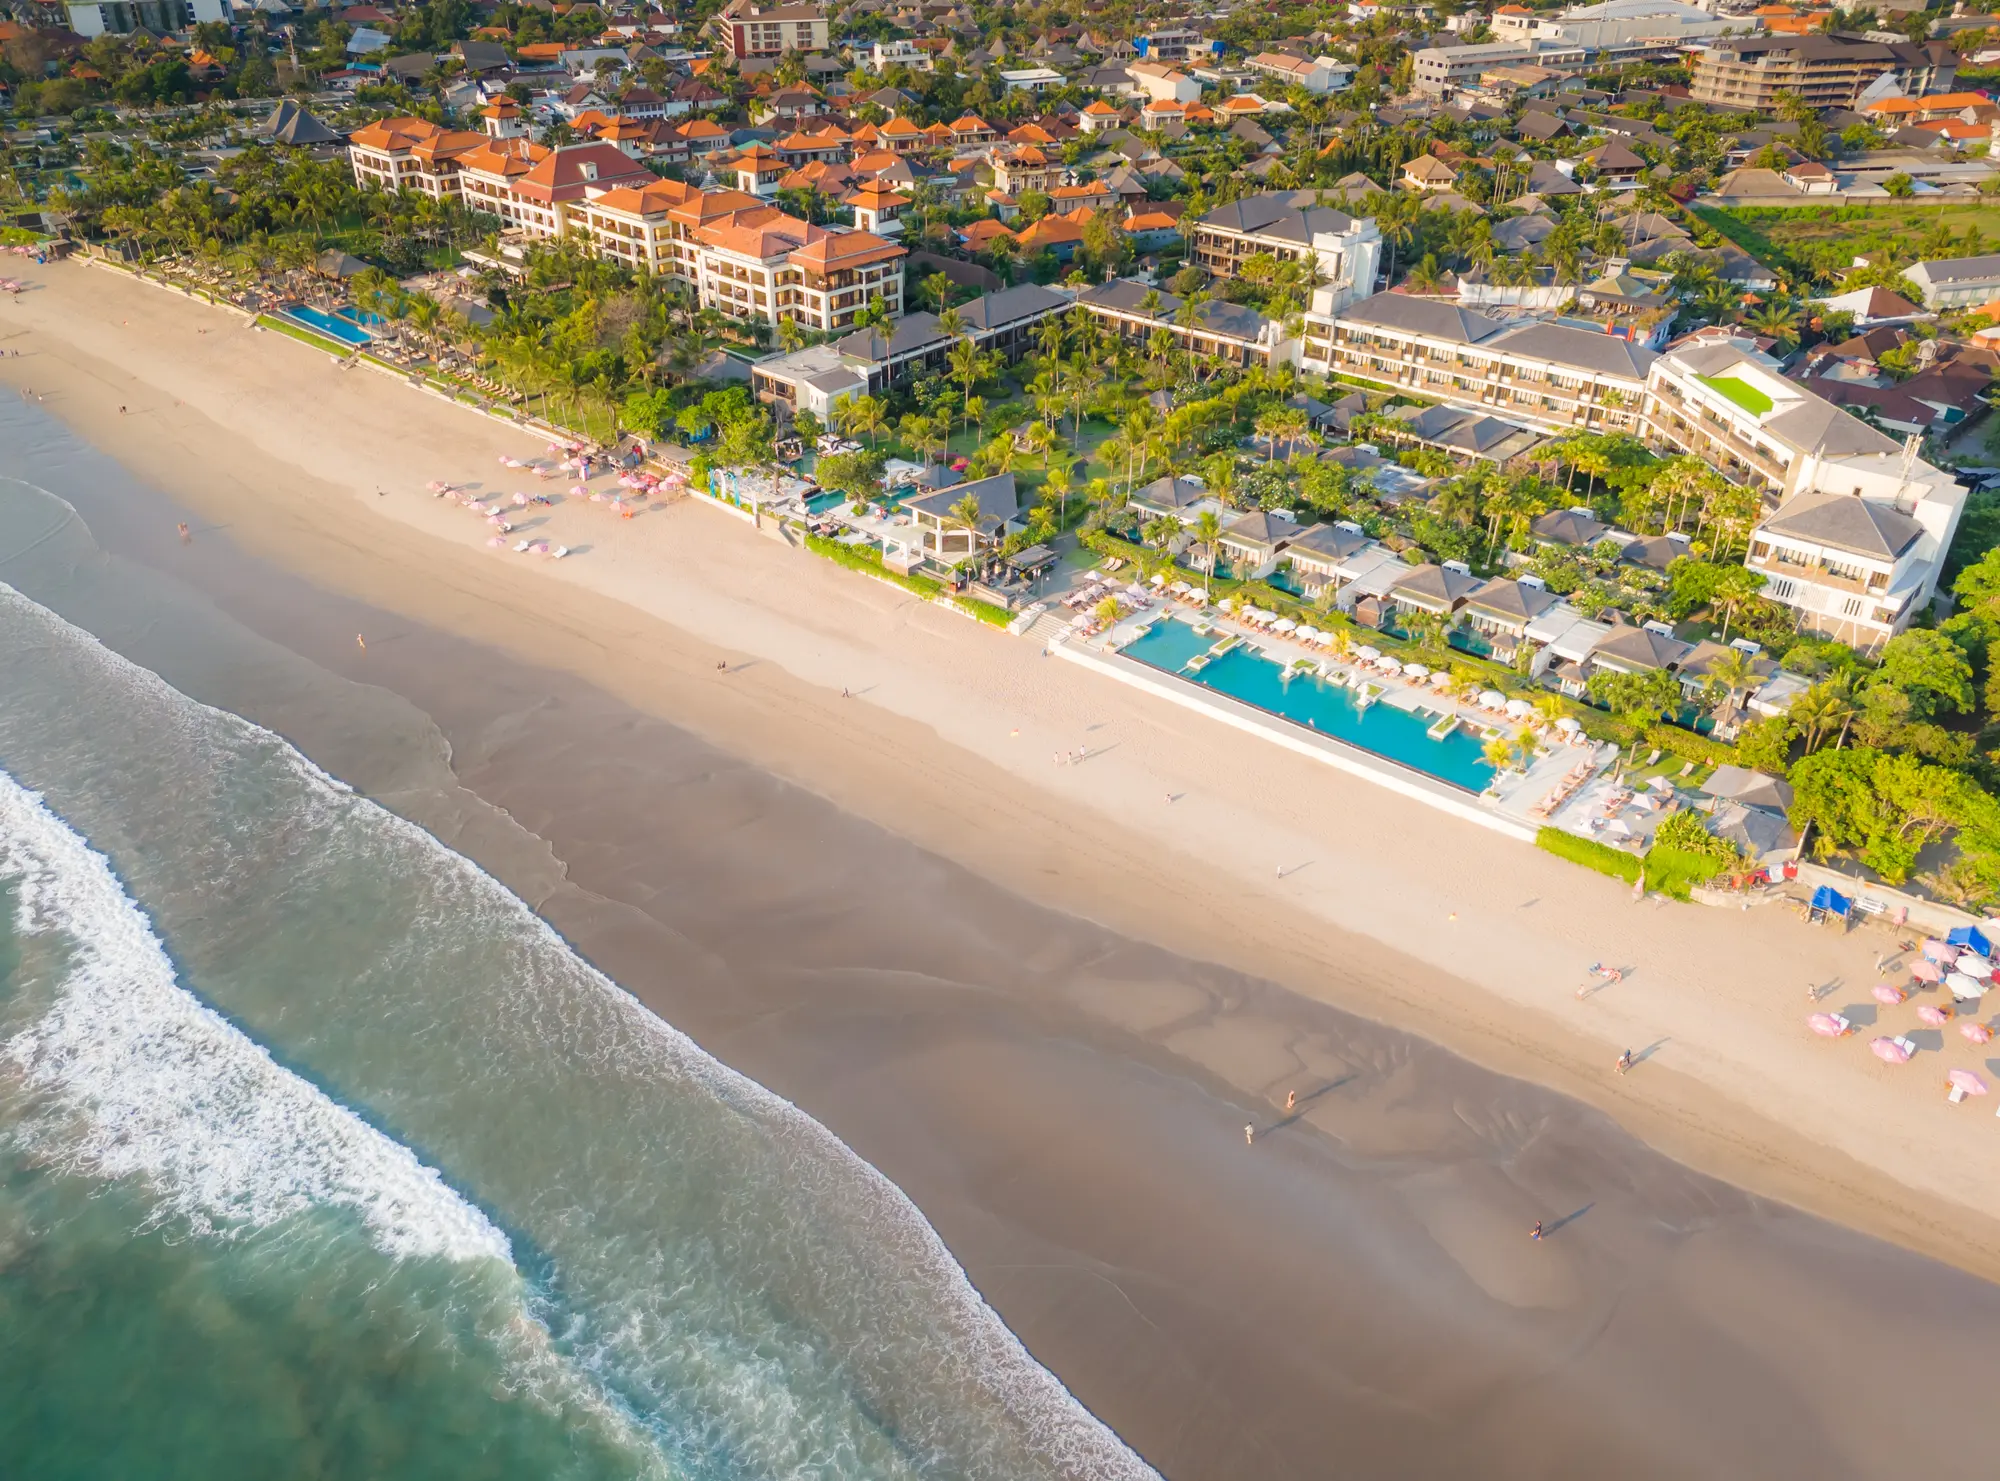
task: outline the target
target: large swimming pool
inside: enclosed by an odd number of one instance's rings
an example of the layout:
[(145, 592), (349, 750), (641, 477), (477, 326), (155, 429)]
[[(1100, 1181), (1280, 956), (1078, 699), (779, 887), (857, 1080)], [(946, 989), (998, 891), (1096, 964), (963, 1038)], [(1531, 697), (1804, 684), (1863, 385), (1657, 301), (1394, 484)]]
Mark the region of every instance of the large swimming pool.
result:
[(356, 325), (337, 315), (330, 315), (309, 305), (296, 304), (287, 306), (280, 311), (283, 315), (317, 332), (351, 346), (362, 346), (370, 343), (373, 337)]
[(1351, 692), (1309, 673), (1286, 679), (1284, 666), (1240, 645), (1192, 672), (1185, 672), (1186, 663), (1211, 649), (1221, 634), (1198, 635), (1189, 623), (1171, 618), (1155, 623), (1145, 634), (1121, 650), (1123, 655), (1318, 733), (1331, 736), (1434, 779), (1473, 793), (1483, 792), (1496, 771), (1483, 757), (1484, 741), (1459, 729), (1439, 741), (1429, 737), (1430, 720), (1380, 702), (1359, 708)]

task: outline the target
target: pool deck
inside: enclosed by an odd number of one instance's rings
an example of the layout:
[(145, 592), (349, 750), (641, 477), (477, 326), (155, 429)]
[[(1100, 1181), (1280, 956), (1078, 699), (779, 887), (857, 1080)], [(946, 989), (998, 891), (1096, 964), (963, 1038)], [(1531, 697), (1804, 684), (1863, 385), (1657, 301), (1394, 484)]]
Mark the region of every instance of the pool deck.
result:
[[(1467, 821), (1525, 842), (1533, 842), (1540, 825), (1530, 814), (1533, 803), (1553, 789), (1579, 760), (1595, 758), (1590, 749), (1557, 747), (1545, 752), (1524, 776), (1505, 777), (1497, 794), (1472, 794), (1335, 737), (1322, 735), (1229, 696), (1111, 651), (1109, 646), (1133, 638), (1145, 624), (1122, 623), (1104, 638), (1055, 640), (1049, 644), (1052, 654), (1197, 712)], [(1224, 621), (1215, 624), (1284, 663), (1295, 657), (1323, 661), (1324, 655)], [(1386, 682), (1380, 702), (1411, 710), (1443, 710), (1442, 697)], [(1494, 717), (1465, 716), (1491, 725)]]

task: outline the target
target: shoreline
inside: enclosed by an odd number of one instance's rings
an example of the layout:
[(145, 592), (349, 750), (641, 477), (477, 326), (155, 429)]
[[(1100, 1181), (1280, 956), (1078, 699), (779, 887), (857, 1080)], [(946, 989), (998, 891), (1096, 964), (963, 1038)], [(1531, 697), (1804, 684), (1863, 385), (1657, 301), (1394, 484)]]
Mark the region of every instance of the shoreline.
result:
[[(500, 820), (464, 821), (462, 836), (440, 827), (437, 835), (483, 864), (509, 826), (556, 847), (500, 877), (533, 905), (559, 902), (563, 932), (620, 983), (644, 982), (658, 885), (630, 877), (629, 862), (643, 843), (584, 774), (528, 773), (493, 713), (504, 697), (540, 725), (543, 690), (576, 713), (602, 719), (592, 762), (636, 789), (649, 782), (651, 735), (634, 716), (662, 719), (852, 817), (877, 820), (939, 861), (909, 874), (957, 898), (999, 884), (1037, 911), (1049, 906), (1133, 939), (1117, 950), (1118, 971), (1107, 972), (1087, 953), (1061, 958), (1070, 976), (1057, 982), (1014, 916), (985, 928), (981, 940), (1018, 961), (1011, 982), (948, 995), (956, 1006), (909, 995), (908, 986), (837, 975), (851, 996), (841, 1013), (776, 981), (751, 995), (757, 1004), (705, 1005), (658, 983), (641, 998), (731, 1064), (794, 1099), (783, 1086), (807, 1084), (806, 1108), (912, 1195), (979, 1286), (1059, 1377), (1127, 1439), (1187, 1429), (1188, 1416), (1151, 1412), (1170, 1405), (1161, 1379), (1134, 1380), (1131, 1354), (1107, 1352), (1101, 1326), (1144, 1340), (1129, 1318), (1072, 1290), (1067, 1299), (1090, 1310), (1061, 1318), (1050, 1289), (1019, 1289), (1032, 1279), (993, 1253), (1020, 1221), (991, 1188), (974, 1197), (966, 1172), (906, 1116), (918, 1104), (955, 1135), (1009, 1148), (993, 1166), (1034, 1191), (1036, 1238), (1082, 1269), (1060, 1231), (1088, 1205), (1118, 1194), (1178, 1210), (1180, 1240), (1205, 1242), (1208, 1261), (1270, 1263), (1281, 1292), (1324, 1319), (1332, 1316), (1313, 1257), (1315, 1226), (1346, 1230), (1351, 1220), (1314, 1189), (1352, 1173), (1349, 1160), (1390, 1167), (1467, 1114), (1453, 1100), (1472, 1093), (1460, 1066), (1416, 1101), (1398, 1079), (1439, 1058), (1423, 1046), (1379, 1048), (1380, 1098), (1364, 1118), (1332, 1096), (1308, 1106), (1302, 1126), (1318, 1136), (1279, 1138), (1271, 1150), (1285, 1180), (1267, 1188), (1271, 1166), (1247, 1171), (1232, 1129), (1248, 1113), (1257, 1124), (1279, 1124), (1286, 1090), (1313, 1075), (1337, 1080), (1356, 1044), (1377, 1037), (1367, 1024), (1328, 1028), (1320, 1004), (1420, 1035), (1492, 1071), (1520, 1076), (1605, 1110), (1651, 1146), (1707, 1171), (1982, 1274), (2000, 1268), (1991, 1211), (1938, 1197), (1915, 1198), (1887, 1172), (1797, 1128), (1798, 1117), (1772, 1116), (1717, 1083), (1717, 1066), (1658, 1053), (1628, 1080), (1611, 1080), (1603, 1027), (1570, 994), (1585, 954), (1647, 961), (1642, 986), (1655, 970), (1646, 954), (1678, 946), (1677, 920), (1688, 921), (1700, 953), (1731, 948), (1730, 921), (1683, 906), (1630, 907), (1621, 886), (1497, 841), (1438, 815), (1415, 817), (1405, 801), (1335, 774), (1321, 762), (1279, 755), (1263, 738), (1230, 736), (1211, 720), (1155, 699), (1127, 698), (1098, 677), (1041, 662), (1034, 645), (933, 610), (903, 593), (758, 538), (689, 501), (620, 529), (602, 515), (580, 526), (586, 538), (608, 530), (614, 539), (559, 567), (510, 563), (476, 548), (477, 533), (405, 485), (377, 501), (368, 475), (386, 467), (400, 480), (454, 458), (474, 477), (491, 465), (482, 436), (469, 449), (442, 448), (425, 407), (370, 379), (343, 384), (329, 366), (290, 399), (255, 394), (253, 386), (281, 387), (289, 368), (284, 346), (237, 345), (250, 365), (188, 364), (162, 345), (127, 361), (139, 378), (38, 328), (30, 359), (6, 362), (4, 375), (48, 388), (50, 410), (211, 521), (183, 551), (166, 524), (99, 530), (124, 556), (164, 570), (214, 571), (218, 600), (313, 663), (360, 684), (423, 696), (445, 737), (459, 785), (503, 810)], [(1482, 1228), (1497, 1208), (1511, 1255), (1533, 1207), (1495, 1186), (1475, 1197), (1476, 1216), (1449, 1199), (1452, 1215), (1420, 1225), (1450, 1256), (1473, 1298), (1534, 1311), (1549, 1293), (1521, 1302), (1523, 1274), (1512, 1258), (1494, 1265), (1480, 1237), (1467, 1242), (1462, 1226)], [(1546, 1002), (1525, 1001), (1505, 980), (1522, 951), (1507, 936), (1507, 914), (1540, 908), (1542, 897), (1518, 904), (1521, 893), (1557, 890), (1562, 918), (1588, 915), (1593, 936), (1577, 930), (1525, 953), (1549, 975), (1567, 973)], [(1786, 920), (1742, 923), (1749, 948), (1811, 968), (1816, 950), (1861, 991), (1870, 937), (1835, 940)], [(1936, 1131), (1991, 1133), (1985, 1117), (1925, 1104), (1878, 1133), (1959, 1172), (1967, 1192), (1978, 1193), (1976, 1169), (1955, 1160), (1970, 1143)], [(330, 467), (300, 468), (297, 436), (315, 415), (381, 420), (390, 448), (329, 452)], [(1145, 822), (1163, 773), (1171, 783), (1210, 758), (1243, 773), (1233, 793), (1207, 782), (1171, 822), (1198, 835), (1193, 849)], [(1146, 1150), (1115, 1178), (1051, 1153), (1078, 1124), (1065, 1116), (1103, 1118), (1121, 1148)], [(1008, 755), (1009, 721), (1036, 735), (1028, 756), (1047, 755), (1047, 739), (1110, 734), (1110, 749), (1079, 768), (1039, 767)], [(858, 950), (871, 967), (925, 973), (894, 941), (835, 936), (837, 961)], [(1392, 866), (1431, 850), (1448, 863), (1469, 853), (1476, 868), (1441, 885), (1416, 872), (1399, 881)], [(901, 1098), (855, 1085), (842, 1053), (868, 1064), (886, 1041), (904, 1046), (883, 1077)], [(994, 1038), (927, 1061), (930, 1033), (964, 1034), (963, 1011), (992, 1021)], [(1299, 888), (1273, 889), (1267, 860), (1301, 841), (1315, 849)], [(272, 580), (252, 591), (225, 545), (312, 584), (293, 594)], [(1243, 1370), (1223, 1385), (1234, 1394), (1269, 1354), (1225, 1345), (1206, 1352), (1205, 1362)], [(437, 674), (455, 655), (496, 690), (519, 682), (515, 694), (468, 693)], [(1040, 1079), (1053, 1044), (1089, 1063), (1081, 1084)], [(355, 622), (392, 624), (359, 653), (336, 595), (375, 609)], [(1154, 1166), (1173, 1166), (1215, 1191), (1190, 1208), (1187, 1191), (1148, 1183)], [(1724, 1190), (1732, 1219), (1795, 1224), (1788, 1214)], [(980, 696), (955, 687), (951, 671), (990, 662), (999, 693)], [(1235, 1215), (1231, 1202), (1251, 1199), (1251, 1176), (1261, 1219), (1289, 1219), (1306, 1202), (1310, 1217), (1296, 1232)], [(1616, 1183), (1607, 1147), (1581, 1133), (1585, 1175)], [(1335, 919), (1314, 875), (1339, 871), (1339, 885), (1360, 895)], [(1515, 869), (1503, 911), (1480, 903), (1492, 868)], [(1344, 827), (1359, 857), (1345, 866), (1314, 843)], [(1629, 994), (1593, 1004), (1614, 1009), (1613, 1036), (1643, 1011)], [(704, 785), (752, 786), (736, 772), (711, 760)], [(1505, 959), (1498, 967), (1468, 956), (1468, 943), (1492, 939)], [(1802, 1018), (1796, 987), (1780, 988), (1780, 1023)], [(1177, 1280), (1195, 1289), (1217, 1274), (1203, 1263), (1181, 1268)], [(1622, 1223), (1610, 1244), (1626, 1260), (1641, 1235)], [(1112, 1274), (1114, 1290), (1130, 1283), (1150, 1312), (1168, 1297)], [(1414, 1338), (1369, 1322), (1367, 1329), (1391, 1351)], [(370, 792), (395, 806), (397, 768), (391, 767)], [(147, 332), (194, 335), (178, 310)], [(1538, 1175), (1575, 1187), (1576, 1167), (1541, 1165)], [(106, 393), (115, 385), (140, 415), (120, 418)], [(1230, 1474), (1220, 1457), (1171, 1474)], [(1053, 1105), (1028, 1105), (1018, 1094), (1022, 1086), (1043, 1086)], [(683, 601), (683, 627), (655, 608), (670, 598)], [(1862, 1121), (1898, 1104), (1877, 1099), (1856, 1108)], [(77, 340), (123, 327), (71, 323)], [(762, 611), (734, 597), (737, 582), (755, 588)], [(1299, 1452), (1327, 1417), (1317, 1412), (1298, 1438)], [(1164, 1076), (1188, 1103), (1159, 1101)], [(646, 584), (686, 583), (687, 593), (648, 592)], [(1903, 1089), (1893, 1078), (1870, 1073), (1861, 1082)], [(689, 875), (677, 886), (700, 896), (705, 882)], [(1438, 964), (1456, 953), (1465, 971), (1455, 976)], [(1239, 978), (1240, 971), (1287, 986), (1288, 992)], [(0, 334), (19, 334), (21, 318), (0, 319)], [(1158, 1126), (1134, 1114), (1141, 1105), (1161, 1113)], [(1615, 938), (1627, 958), (1590, 944)], [(1160, 949), (1191, 959), (1168, 970)], [(716, 653), (730, 654), (730, 672), (717, 676)], [(826, 1045), (813, 1044), (808, 1025), (828, 1030)], [(1806, 1066), (1839, 1064), (1825, 1055), (1807, 1055)], [(840, 702), (845, 680), (862, 703)], [(1287, 1361), (1307, 1362), (1286, 1337)], [(606, 709), (576, 682), (617, 703)], [(1695, 1034), (1690, 1042), (1710, 1055), (1712, 1041)], [(1394, 1211), (1366, 1203), (1394, 1228)], [(1880, 1158), (1886, 1141), (1880, 1137), (1865, 1148)], [(678, 794), (662, 780), (661, 806)], [(750, 951), (751, 944), (732, 935), (731, 950)], [(1125, 1395), (1108, 1403), (1094, 1387)], [(1532, 1136), (1509, 1156), (1528, 1156)], [(1409, 1131), (1412, 1115), (1431, 1133)], [(498, 654), (521, 672), (494, 666)], [(178, 408), (178, 391), (198, 404)], [(1578, 1233), (1598, 1240), (1588, 1220)]]
[[(1929, 1066), (1900, 1077), (1864, 1054), (1843, 1064), (1799, 1028), (1789, 987), (1756, 1020), (1756, 995), (1688, 976), (1741, 958), (1739, 971), (1793, 980), (1803, 972), (1865, 998), (1871, 947), (1887, 938), (1831, 938), (1767, 912), (1741, 917), (1653, 900), (1635, 908), (1619, 884), (1496, 839), (1504, 855), (1424, 889), (1434, 855), (1447, 861), (1473, 851), (1453, 822), (1422, 823), (1378, 787), (1322, 786), (1310, 823), (1424, 860), (1384, 885), (1390, 872), (1365, 859), (1337, 887), (1273, 890), (1265, 859), (1330, 864), (1313, 833), (1271, 812), (1328, 769), (1299, 759), (1282, 784), (1216, 800), (1213, 835), (1224, 847), (1185, 855), (1160, 835), (1157, 784), (1192, 788), (1193, 763), (1216, 757), (1277, 775), (1285, 764), (1262, 737), (1216, 745), (1168, 718), (1171, 708), (1117, 714), (1129, 751), (1143, 727), (1167, 740), (1138, 778), (1108, 773), (1105, 756), (1052, 774), (1030, 760), (1048, 740), (1110, 729), (1111, 685), (1055, 696), (1074, 707), (1055, 733), (1030, 707), (1049, 667), (1034, 646), (712, 518), (691, 500), (616, 528), (586, 509), (571, 545), (589, 559), (530, 568), (479, 549), (477, 529), (415, 492), (376, 506), (379, 468), (485, 477), (492, 460), (480, 447), (520, 452), (520, 432), (479, 417), (462, 447), (436, 448), (425, 404), (376, 377), (356, 381), (280, 336), (204, 340), (208, 363), (113, 367), (90, 341), (116, 340), (134, 322), (70, 318), (73, 381), (53, 410), (101, 446), (135, 459), (261, 555), (399, 615), (485, 634), (516, 655), (577, 674), (1042, 902), (1220, 961), (1432, 1040), (1500, 1073), (1519, 1074), (1612, 1112), (1622, 1124), (1675, 1159), (1990, 1277), (2000, 1278), (2000, 1185), (1979, 1191), (1978, 1168), (2000, 1169), (1987, 1118), (1914, 1102), (1906, 1094)], [(371, 458), (350, 449), (299, 497), (208, 477), (168, 410), (188, 412), (298, 476), (296, 418), (322, 416), (321, 397), (368, 403), (399, 435)], [(1554, 893), (1591, 933), (1558, 922), (1556, 959), (1546, 940), (1504, 940), (1521, 961), (1454, 960), (1439, 951), (1447, 926), (1504, 931), (1547, 893), (1505, 908), (1480, 900), (1489, 866), (1513, 888)], [(757, 660), (731, 696), (640, 672), (651, 619), (684, 620), (677, 630), (705, 652)], [(1576, 1009), (1571, 990), (1593, 958), (1666, 976), (1668, 988), (1694, 987), (1701, 1002), (1644, 1003), (1629, 989), (1609, 1014)], [(1656, 1060), (1643, 1081), (1611, 1079), (1602, 1069), (1622, 1048), (1707, 1030), (1704, 1061)], [(1045, 836), (1083, 837), (1077, 806), (1127, 813), (1096, 851), (1102, 869), (1050, 867)], [(170, 294), (124, 280), (119, 313), (157, 310), (145, 331), (191, 341), (197, 325)], [(782, 710), (840, 741), (811, 754), (774, 742), (763, 721)], [(967, 662), (1007, 660), (995, 691), (933, 699)], [(1192, 920), (1150, 909), (1164, 895), (1220, 896), (1225, 920)], [(241, 400), (249, 384), (281, 385), (288, 376), (315, 388), (283, 408)], [(156, 400), (148, 416), (121, 418), (109, 396), (120, 379)], [(1357, 991), (1344, 966), (1363, 943), (1381, 966)], [(1012, 829), (967, 802), (967, 792), (1003, 794)], [(1101, 887), (1123, 864), (1155, 872), (1139, 889)], [(884, 762), (884, 746), (919, 755), (934, 781)], [(77, 267), (40, 270), (44, 290), (76, 290)], [(1011, 718), (1042, 721), (1034, 746), (1012, 746)], [(1207, 796), (1168, 810), (1205, 833)], [(35, 380), (34, 357), (0, 362), (0, 379)], [(1256, 833), (1255, 864), (1227, 846), (1239, 825)], [(1754, 1028), (1770, 1064), (1743, 1063), (1740, 1042)], [(701, 676), (708, 660), (677, 656), (679, 678)], [(226, 361), (263, 350), (268, 374)], [(921, 784), (926, 807), (884, 802)], [(16, 299), (22, 331), (43, 294)], [(1126, 839), (1143, 839), (1144, 859), (1127, 861)], [(839, 708), (842, 680), (865, 702)]]

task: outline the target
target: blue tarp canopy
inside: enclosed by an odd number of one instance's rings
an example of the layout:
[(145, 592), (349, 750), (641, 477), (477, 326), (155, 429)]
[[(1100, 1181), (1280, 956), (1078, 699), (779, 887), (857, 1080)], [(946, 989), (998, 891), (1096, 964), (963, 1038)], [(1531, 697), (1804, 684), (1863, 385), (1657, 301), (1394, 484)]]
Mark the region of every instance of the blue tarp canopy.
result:
[(1846, 916), (1851, 908), (1851, 900), (1827, 886), (1821, 886), (1816, 888), (1811, 899), (1811, 908), (1818, 910), (1826, 910), (1835, 915)]
[(1959, 946), (1968, 946), (1982, 956), (1991, 956), (1992, 952), (1987, 938), (1978, 927), (1961, 927), (1949, 931), (1946, 938), (1948, 944)]

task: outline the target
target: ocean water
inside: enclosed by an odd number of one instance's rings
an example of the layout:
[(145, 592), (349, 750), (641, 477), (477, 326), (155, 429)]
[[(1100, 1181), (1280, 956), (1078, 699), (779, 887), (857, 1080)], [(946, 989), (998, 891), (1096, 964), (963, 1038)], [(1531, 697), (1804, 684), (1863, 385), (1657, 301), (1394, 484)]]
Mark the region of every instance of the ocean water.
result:
[(1120, 1478), (1153, 1474), (1019, 1346), (901, 1192), (809, 1118), (704, 1053), (575, 955), (526, 905), (441, 842), (328, 777), (275, 734), (192, 700), (5, 583), (10, 557), (75, 515), (43, 489), (0, 482), (0, 941), (0, 1473), (45, 1478), (251, 1477)]

